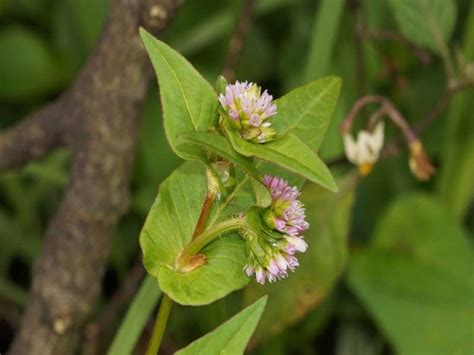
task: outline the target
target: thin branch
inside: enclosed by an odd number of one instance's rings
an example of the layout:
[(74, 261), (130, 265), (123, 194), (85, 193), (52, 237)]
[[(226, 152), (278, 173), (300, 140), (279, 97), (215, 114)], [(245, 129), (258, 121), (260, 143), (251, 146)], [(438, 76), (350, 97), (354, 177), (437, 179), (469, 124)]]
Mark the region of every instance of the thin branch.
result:
[(438, 100), (436, 104), (431, 111), (430, 110), (423, 119), (416, 123), (415, 127), (415, 131), (419, 134), (429, 127), (440, 114), (444, 112), (454, 96), (458, 93), (464, 90), (474, 87), (474, 80), (467, 80), (459, 82), (452, 86), (448, 86), (448, 87)]
[(416, 135), (409, 125), (405, 118), (388, 99), (382, 96), (374, 95), (366, 95), (357, 100), (346, 117), (341, 124), (340, 129), (343, 134), (349, 132), (358, 113), (367, 105), (376, 103), (380, 105), (380, 108), (376, 112), (377, 116), (386, 115), (391, 119), (393, 123), (401, 129), (408, 144), (410, 144), (417, 140)]
[(61, 144), (61, 125), (60, 119), (64, 113), (63, 106), (63, 99), (58, 99), (58, 101), (52, 103), (33, 113), (25, 119), (15, 126), (0, 133), (0, 173), (8, 170), (22, 167), (25, 163), (43, 156)]
[(362, 1), (358, 0), (348, 0), (348, 8), (352, 14), (353, 20), (354, 46), (355, 46), (355, 69), (356, 77), (357, 89), (359, 96), (364, 96), (367, 92), (367, 86), (366, 79), (365, 66), (366, 62), (365, 57), (362, 38), (358, 34), (363, 26), (361, 17), (360, 13), (362, 4)]
[(421, 63), (426, 65), (430, 63), (432, 59), (430, 53), (415, 44), (407, 38), (400, 34), (395, 32), (387, 31), (379, 31), (364, 29), (360, 28), (358, 33), (361, 38), (374, 39), (382, 40), (386, 40), (398, 42), (405, 46), (412, 51), (415, 56)]
[[(435, 105), (424, 117), (424, 118), (418, 121), (414, 125), (414, 132), (418, 135), (420, 135), (433, 124), (436, 119), (445, 111), (453, 98), (457, 94), (463, 91), (474, 87), (474, 81), (467, 80), (458, 83), (450, 88), (449, 86), (437, 101)], [(395, 139), (387, 144), (386, 144), (381, 154), (382, 157), (394, 156), (400, 154), (402, 151), (402, 143), (401, 139)]]
[[(444, 94), (440, 98), (432, 110), (428, 112), (426, 116), (416, 124), (414, 129), (411, 128), (407, 121), (389, 100), (382, 96), (372, 95), (364, 96), (357, 100), (346, 117), (341, 124), (340, 129), (342, 134), (349, 132), (358, 113), (366, 106), (370, 104), (378, 104), (381, 106), (374, 113), (369, 121), (369, 127), (374, 125), (383, 115), (387, 115), (402, 131), (408, 146), (411, 152), (410, 166), (414, 174), (421, 180), (427, 180), (435, 171), (428, 158), (417, 136), (429, 127), (434, 121), (447, 107), (454, 95), (464, 90), (474, 86), (474, 81), (470, 80), (464, 80), (448, 87)], [(397, 139), (385, 145), (380, 155), (381, 158), (398, 155), (402, 152), (402, 144), (401, 139)], [(331, 163), (335, 165), (345, 161), (344, 159), (340, 158)]]
[(227, 55), (223, 71), (223, 76), (229, 81), (235, 81), (235, 70), (241, 54), (245, 40), (250, 30), (255, 4), (255, 0), (243, 0), (243, 3), (237, 24), (230, 41)]

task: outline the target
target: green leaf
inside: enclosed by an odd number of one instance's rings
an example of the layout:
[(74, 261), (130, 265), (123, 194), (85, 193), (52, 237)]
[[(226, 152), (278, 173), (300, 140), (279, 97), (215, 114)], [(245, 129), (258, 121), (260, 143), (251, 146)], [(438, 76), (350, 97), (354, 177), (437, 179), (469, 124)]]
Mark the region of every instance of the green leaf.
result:
[[(334, 287), (345, 267), (348, 255), (348, 233), (356, 183), (354, 176), (338, 180), (341, 190), (336, 194), (331, 193), (314, 184), (306, 184), (301, 194), (301, 198), (306, 207), (306, 215), (311, 228), (304, 234), (309, 247), (304, 254), (297, 255), (300, 265), (288, 278), (272, 284), (259, 285), (254, 282), (245, 289), (244, 296), (248, 304), (265, 293), (272, 294), (266, 311), (256, 333), (256, 339), (261, 341), (281, 332), (287, 327), (299, 321), (321, 303)], [(292, 312), (282, 312), (282, 305), (283, 305)]]
[(327, 188), (332, 191), (337, 191), (337, 187), (328, 168), (311, 149), (311, 148), (302, 141), (296, 136), (290, 133), (272, 142), (264, 144), (251, 143), (243, 139), (235, 132), (226, 126), (226, 131), (230, 141), (235, 150), (245, 156), (252, 156), (274, 163), (302, 176)]
[(264, 296), (250, 306), (240, 312), (213, 331), (198, 339), (176, 353), (178, 355), (207, 354), (230, 354), (234, 355), (243, 354), (246, 346), (262, 314), (267, 302), (267, 296)]
[(322, 1), (319, 6), (315, 14), (313, 24), (313, 28), (308, 58), (306, 66), (306, 80), (313, 80), (327, 74), (333, 54), (344, 8), (345, 0), (333, 0), (331, 1)]
[(440, 52), (440, 41), (448, 42), (454, 29), (456, 18), (456, 5), (454, 0), (389, 0), (391, 6), (398, 26), (403, 34), (419, 46), (428, 48), (434, 51)]
[(396, 349), (398, 354), (467, 354), (471, 352), (474, 333), (472, 322), (474, 311), (472, 300), (474, 299), (474, 279), (470, 276), (474, 260), (471, 247), (461, 227), (451, 217), (438, 201), (421, 193), (397, 199), (376, 228), (372, 247), (358, 252), (352, 260), (349, 277), (349, 283)]
[(193, 145), (178, 145), (177, 138), (180, 133), (206, 131), (216, 123), (218, 104), (217, 96), (210, 84), (200, 75), (188, 61), (177, 52), (161, 41), (155, 38), (141, 27), (140, 34), (153, 64), (160, 86), (161, 101), (163, 106), (164, 126), (169, 143), (177, 155), (185, 159), (204, 159), (205, 155)]
[(152, 313), (156, 307), (160, 296), (162, 292), (158, 287), (156, 279), (150, 276), (146, 276), (134, 298), (118, 331), (115, 336), (107, 353), (109, 355), (115, 355), (132, 354), (136, 344), (138, 341)]
[(17, 26), (4, 29), (0, 33), (0, 70), (0, 97), (12, 100), (16, 100), (43, 95), (49, 93), (58, 88), (61, 83), (62, 77), (62, 73), (57, 59), (54, 55), (52, 50), (45, 41), (34, 32), (26, 28)]
[(251, 183), (254, 194), (255, 194), (256, 204), (261, 207), (269, 207), (272, 202), (272, 197), (270, 192), (267, 187), (263, 184), (258, 182), (254, 179), (251, 179)]
[(323, 140), (328, 127), (337, 102), (341, 86), (341, 78), (330, 76), (309, 83), (293, 90), (276, 101), (278, 114), (273, 117), (272, 122), (277, 131), (279, 136), (283, 136), (288, 133), (291, 133), (307, 144), (312, 150), (317, 151)]
[(247, 284), (249, 279), (242, 270), (246, 262), (246, 258), (243, 241), (237, 233), (230, 233), (211, 243), (202, 250), (207, 259), (207, 263), (189, 272), (178, 272), (175, 268), (176, 258), (190, 241), (206, 194), (205, 166), (198, 162), (187, 162), (170, 175), (160, 186), (159, 194), (150, 211), (140, 236), (140, 243), (142, 248), (144, 266), (150, 274), (157, 277), (161, 289), (176, 302), (185, 305), (200, 305), (210, 303)]

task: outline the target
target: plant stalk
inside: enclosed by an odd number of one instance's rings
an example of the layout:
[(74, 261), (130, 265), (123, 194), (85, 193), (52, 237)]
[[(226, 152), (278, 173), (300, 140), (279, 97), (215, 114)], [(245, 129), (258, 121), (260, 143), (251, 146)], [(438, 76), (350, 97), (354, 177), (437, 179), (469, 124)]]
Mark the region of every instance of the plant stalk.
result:
[(150, 340), (146, 351), (146, 355), (157, 355), (164, 333), (169, 315), (173, 302), (170, 297), (165, 294), (163, 295), (157, 315)]
[(208, 218), (214, 202), (216, 198), (219, 194), (221, 189), (219, 177), (216, 177), (212, 169), (212, 168), (206, 166), (207, 186), (207, 193), (194, 231), (192, 236), (192, 240), (196, 239), (204, 230), (206, 226)]
[(221, 234), (231, 230), (239, 229), (246, 226), (246, 222), (244, 218), (234, 218), (222, 222), (215, 225), (209, 228), (202, 233), (193, 240), (191, 242), (183, 251), (183, 254), (187, 256), (192, 256), (196, 254), (203, 248), (212, 241), (217, 238)]

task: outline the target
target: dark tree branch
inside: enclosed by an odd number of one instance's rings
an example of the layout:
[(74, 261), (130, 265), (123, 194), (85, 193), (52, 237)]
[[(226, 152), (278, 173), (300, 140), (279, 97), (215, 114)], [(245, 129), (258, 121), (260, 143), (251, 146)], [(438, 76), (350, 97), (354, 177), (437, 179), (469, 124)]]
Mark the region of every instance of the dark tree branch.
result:
[(246, 38), (250, 30), (255, 4), (255, 0), (244, 0), (237, 24), (229, 44), (229, 48), (227, 54), (223, 71), (223, 76), (229, 81), (235, 81), (235, 70)]
[(60, 135), (62, 114), (67, 114), (63, 108), (63, 99), (58, 99), (57, 101), (50, 104), (37, 111), (15, 126), (0, 133), (0, 172), (21, 167), (27, 162), (41, 157), (60, 144)]
[[(57, 212), (48, 225), (42, 252), (33, 269), (30, 300), (22, 320), (22, 325), (10, 350), (11, 354), (74, 354), (83, 326), (96, 302), (108, 252), (109, 238), (117, 221), (127, 208), (128, 200), (128, 189), (137, 139), (139, 108), (144, 98), (151, 71), (146, 54), (138, 36), (138, 27), (142, 25), (153, 32), (165, 29), (172, 17), (181, 0), (112, 0), (107, 21), (98, 43), (72, 87), (62, 96), (58, 104), (53, 104), (3, 135), (1, 149), (10, 153), (5, 159), (12, 161), (2, 164), (3, 169), (20, 165), (29, 159), (41, 156), (60, 142), (67, 144), (73, 151), (73, 163), (70, 183)], [(22, 125), (31, 126), (22, 136), (23, 141), (18, 140)], [(22, 147), (28, 142), (39, 148)]]

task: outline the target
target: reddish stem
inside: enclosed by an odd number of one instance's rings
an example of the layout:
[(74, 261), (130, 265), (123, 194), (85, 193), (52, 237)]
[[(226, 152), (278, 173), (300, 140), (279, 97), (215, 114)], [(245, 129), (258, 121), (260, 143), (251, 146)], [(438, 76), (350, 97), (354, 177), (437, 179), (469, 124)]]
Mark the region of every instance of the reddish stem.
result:
[(192, 236), (192, 240), (193, 240), (203, 232), (206, 226), (207, 220), (209, 216), (215, 197), (214, 193), (210, 191), (208, 191), (205, 199), (195, 228), (194, 232)]

